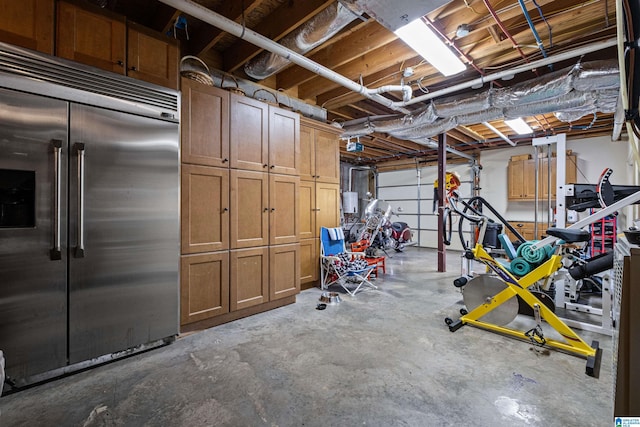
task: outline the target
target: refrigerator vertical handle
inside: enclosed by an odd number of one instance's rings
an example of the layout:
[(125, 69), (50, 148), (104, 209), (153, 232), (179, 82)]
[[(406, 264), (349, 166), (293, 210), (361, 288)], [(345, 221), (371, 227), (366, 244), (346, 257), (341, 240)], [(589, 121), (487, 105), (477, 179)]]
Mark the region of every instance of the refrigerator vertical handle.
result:
[(62, 141), (54, 138), (51, 142), (54, 152), (54, 204), (53, 247), (50, 251), (50, 260), (61, 260), (61, 157)]
[(78, 204), (77, 208), (78, 212), (77, 225), (77, 245), (75, 249), (75, 258), (84, 258), (84, 189), (85, 167), (85, 144), (77, 141), (74, 145), (74, 149), (77, 153), (78, 193), (77, 200), (78, 198)]

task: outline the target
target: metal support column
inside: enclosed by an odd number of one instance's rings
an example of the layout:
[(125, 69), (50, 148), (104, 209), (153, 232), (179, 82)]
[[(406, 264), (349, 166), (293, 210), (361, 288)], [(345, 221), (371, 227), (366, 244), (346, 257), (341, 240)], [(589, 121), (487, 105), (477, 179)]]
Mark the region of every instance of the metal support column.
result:
[(444, 243), (444, 237), (445, 233), (444, 226), (444, 217), (446, 185), (446, 133), (438, 134), (438, 247), (438, 272), (446, 272), (446, 251)]

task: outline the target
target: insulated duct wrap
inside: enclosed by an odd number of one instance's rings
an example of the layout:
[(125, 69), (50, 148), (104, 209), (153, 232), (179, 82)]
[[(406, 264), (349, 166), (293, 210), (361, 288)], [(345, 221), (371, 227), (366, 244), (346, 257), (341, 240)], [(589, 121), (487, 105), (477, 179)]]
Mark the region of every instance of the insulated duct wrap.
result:
[(459, 125), (475, 124), (494, 120), (553, 113), (562, 121), (572, 122), (586, 115), (599, 112), (612, 114), (616, 108), (619, 89), (619, 75), (616, 61), (594, 61), (582, 63), (506, 88), (486, 90), (476, 94), (453, 97), (433, 101), (427, 108), (418, 114), (399, 116), (395, 119), (386, 118), (380, 123), (374, 120), (365, 123), (357, 122), (343, 124), (345, 135), (352, 136), (361, 135), (375, 131), (387, 133), (392, 136), (416, 141), (425, 138), (429, 138), (454, 128)]
[[(295, 52), (303, 54), (311, 50), (332, 37), (360, 15), (345, 7), (337, 2), (332, 4), (295, 30), (281, 39), (279, 43), (283, 46)], [(265, 79), (289, 65), (290, 61), (284, 57), (270, 52), (264, 51), (246, 64), (244, 70), (248, 76), (258, 80)]]

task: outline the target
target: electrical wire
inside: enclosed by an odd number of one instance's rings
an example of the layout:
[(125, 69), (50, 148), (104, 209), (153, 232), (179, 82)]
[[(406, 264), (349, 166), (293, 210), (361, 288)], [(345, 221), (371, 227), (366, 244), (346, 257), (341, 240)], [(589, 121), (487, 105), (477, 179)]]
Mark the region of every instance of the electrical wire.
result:
[[(541, 18), (546, 25), (548, 29), (549, 35), (549, 48), (552, 48), (553, 46), (552, 32), (552, 28), (546, 19), (541, 8), (537, 2), (536, 0), (532, 0), (533, 3), (537, 9)], [(605, 6), (606, 4), (606, 0), (605, 1)]]

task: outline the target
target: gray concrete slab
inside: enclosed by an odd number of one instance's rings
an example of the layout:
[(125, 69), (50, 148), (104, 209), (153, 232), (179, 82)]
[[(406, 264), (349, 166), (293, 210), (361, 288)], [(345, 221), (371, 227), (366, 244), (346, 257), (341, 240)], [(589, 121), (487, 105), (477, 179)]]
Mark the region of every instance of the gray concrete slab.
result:
[(341, 303), (320, 311), (315, 309), (321, 292), (318, 288), (301, 292), (295, 304), (183, 337), (173, 344), (0, 398), (0, 426), (371, 426), (612, 426), (611, 338), (579, 331), (584, 340), (599, 339), (604, 352), (599, 380), (585, 375), (585, 359), (555, 351), (541, 352), (528, 343), (467, 326), (452, 334), (444, 323), (444, 316), (455, 316), (462, 305), (461, 295), (451, 282), (460, 272), (460, 261), (456, 253), (448, 253), (448, 273), (437, 273), (435, 251), (411, 247), (387, 261), (387, 274), (374, 281), (380, 290), (363, 292), (353, 297), (343, 294)]

